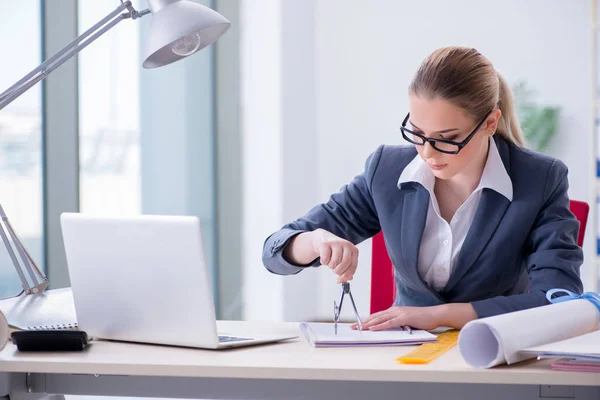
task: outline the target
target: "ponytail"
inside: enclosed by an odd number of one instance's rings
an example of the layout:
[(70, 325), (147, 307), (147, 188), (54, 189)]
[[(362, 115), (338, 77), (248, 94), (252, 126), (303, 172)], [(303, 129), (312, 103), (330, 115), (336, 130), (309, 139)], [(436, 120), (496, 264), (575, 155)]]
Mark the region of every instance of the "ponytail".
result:
[(499, 106), (502, 115), (498, 123), (497, 132), (501, 137), (508, 141), (521, 146), (525, 146), (525, 141), (515, 112), (513, 95), (510, 86), (498, 71), (497, 73), (499, 84)]

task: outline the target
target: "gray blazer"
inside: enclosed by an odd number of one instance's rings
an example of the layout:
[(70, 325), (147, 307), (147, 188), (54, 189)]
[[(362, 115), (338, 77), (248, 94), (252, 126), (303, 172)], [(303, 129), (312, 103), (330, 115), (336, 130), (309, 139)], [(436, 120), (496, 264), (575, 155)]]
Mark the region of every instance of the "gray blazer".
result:
[(307, 267), (320, 265), (318, 258), (308, 266), (292, 265), (283, 258), (282, 251), (291, 238), (299, 233), (322, 228), (357, 245), (383, 230), (389, 255), (393, 263), (397, 290), (395, 305), (430, 306), (446, 303), (470, 302), (480, 318), (548, 304), (544, 293), (553, 288), (562, 288), (579, 293), (583, 290), (578, 271), (583, 261), (583, 252), (576, 242), (579, 224), (569, 209), (567, 167), (560, 161), (511, 144), (495, 135), (499, 153), (513, 185), (513, 202), (493, 190), (485, 188), (472, 223), (445, 288), (439, 292), (431, 288), (420, 276), (417, 265), (420, 242), (425, 225), (430, 193), (421, 185), (413, 182), (397, 186), (398, 178), (405, 167), (417, 154), (413, 146), (380, 146), (367, 160), (364, 172), (331, 196), (328, 202), (314, 207), (304, 216), (286, 225), (265, 240), (263, 252), (263, 263), (270, 272), (283, 275), (295, 274)]

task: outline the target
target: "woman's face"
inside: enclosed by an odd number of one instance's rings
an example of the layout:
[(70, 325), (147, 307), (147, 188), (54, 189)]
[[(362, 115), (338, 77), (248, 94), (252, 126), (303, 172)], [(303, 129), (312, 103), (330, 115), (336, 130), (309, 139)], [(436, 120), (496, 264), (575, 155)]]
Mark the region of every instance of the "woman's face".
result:
[[(475, 128), (480, 121), (476, 121), (461, 108), (444, 99), (427, 99), (410, 94), (409, 99), (410, 117), (406, 127), (429, 138), (450, 140), (461, 143)], [(467, 145), (457, 154), (447, 154), (437, 151), (428, 143), (422, 146), (415, 146), (420, 156), (427, 164), (437, 178), (442, 179), (450, 179), (460, 174), (467, 174), (471, 171), (476, 171), (481, 161), (487, 158), (488, 138), (494, 134), (501, 114), (499, 110), (494, 110), (486, 119)]]

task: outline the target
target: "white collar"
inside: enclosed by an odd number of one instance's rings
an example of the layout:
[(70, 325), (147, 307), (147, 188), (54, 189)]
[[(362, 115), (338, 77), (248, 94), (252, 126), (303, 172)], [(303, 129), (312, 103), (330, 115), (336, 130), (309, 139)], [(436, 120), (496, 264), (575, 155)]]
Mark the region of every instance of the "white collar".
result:
[[(490, 137), (489, 142), (488, 156), (478, 187), (474, 190), (477, 191), (486, 188), (492, 189), (505, 197), (511, 202), (513, 198), (513, 189), (512, 182), (508, 174), (500, 157), (495, 141)], [(424, 162), (418, 154), (403, 170), (398, 181), (398, 188), (402, 183), (411, 182), (420, 183), (432, 194), (435, 182), (435, 177), (425, 161)]]

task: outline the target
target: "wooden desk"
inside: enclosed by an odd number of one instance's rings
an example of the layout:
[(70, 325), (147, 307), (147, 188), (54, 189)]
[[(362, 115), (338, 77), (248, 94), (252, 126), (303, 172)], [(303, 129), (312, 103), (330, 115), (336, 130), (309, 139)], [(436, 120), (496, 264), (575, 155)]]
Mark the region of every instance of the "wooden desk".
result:
[(558, 372), (549, 369), (549, 361), (523, 363), (486, 370), (473, 369), (465, 363), (456, 348), (427, 365), (399, 365), (394, 359), (412, 350), (413, 346), (370, 348), (340, 348), (314, 349), (307, 344), (296, 323), (222, 322), (218, 324), (221, 332), (253, 335), (263, 331), (300, 335), (298, 339), (284, 343), (227, 350), (205, 350), (103, 341), (94, 341), (86, 351), (70, 353), (19, 353), (11, 343), (0, 354), (0, 377), (4, 377), (4, 384), (0, 383), (6, 393), (10, 390), (14, 399), (44, 397), (47, 393), (56, 394), (197, 398), (310, 399), (385, 399), (389, 398), (428, 399), (527, 399), (552, 398), (600, 399), (600, 374)]

